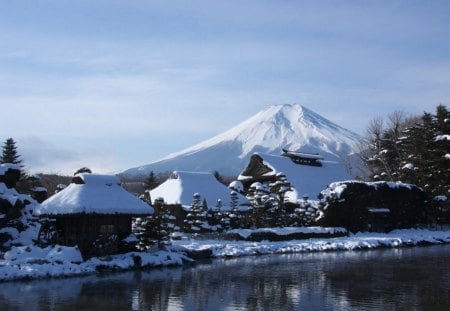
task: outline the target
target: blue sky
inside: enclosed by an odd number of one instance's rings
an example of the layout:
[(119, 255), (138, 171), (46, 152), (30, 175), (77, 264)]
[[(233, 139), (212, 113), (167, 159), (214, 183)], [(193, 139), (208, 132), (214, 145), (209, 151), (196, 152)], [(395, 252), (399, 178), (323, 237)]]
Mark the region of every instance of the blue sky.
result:
[(450, 1), (240, 1), (48, 0), (12, 1), (0, 0), (0, 108), (1, 114), (0, 139), (15, 138), (27, 168), (32, 172), (72, 174), (78, 167), (87, 166), (99, 173), (115, 172), (154, 161), (170, 153), (181, 150), (230, 128), (270, 105), (299, 103), (349, 129), (362, 135), (370, 119), (399, 110), (414, 114), (433, 111), (438, 104), (450, 104)]

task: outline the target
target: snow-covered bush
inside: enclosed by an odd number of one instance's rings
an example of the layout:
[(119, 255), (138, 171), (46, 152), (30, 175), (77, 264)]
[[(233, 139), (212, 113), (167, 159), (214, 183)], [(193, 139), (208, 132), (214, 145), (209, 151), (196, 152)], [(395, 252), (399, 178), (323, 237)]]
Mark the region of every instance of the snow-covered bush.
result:
[(396, 228), (409, 228), (426, 222), (426, 194), (420, 189), (413, 185), (396, 182), (374, 182), (346, 181), (330, 184), (320, 195), (320, 207), (323, 214), (318, 223), (324, 226), (341, 226), (353, 232), (360, 231), (366, 231), (374, 228), (375, 223), (384, 230), (388, 230)]
[(1, 164), (0, 167), (0, 251), (7, 251), (13, 246), (20, 246), (32, 244), (37, 237), (40, 225), (33, 216), (33, 211), (38, 204), (34, 199), (27, 195), (19, 194), (14, 188), (20, 176), (20, 168), (14, 164)]

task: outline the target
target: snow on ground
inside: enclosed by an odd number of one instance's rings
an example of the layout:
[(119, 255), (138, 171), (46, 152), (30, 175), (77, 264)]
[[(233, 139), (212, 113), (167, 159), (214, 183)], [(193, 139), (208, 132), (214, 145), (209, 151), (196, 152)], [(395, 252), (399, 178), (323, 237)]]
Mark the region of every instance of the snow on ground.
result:
[(213, 257), (229, 257), (255, 255), (306, 252), (333, 251), (348, 251), (379, 248), (384, 247), (395, 247), (434, 244), (450, 243), (450, 231), (436, 231), (413, 229), (408, 230), (396, 230), (389, 233), (361, 233), (353, 234), (347, 237), (329, 238), (315, 238), (304, 240), (297, 240), (274, 242), (259, 242), (237, 241), (211, 240), (201, 240), (183, 239), (178, 241), (174, 241), (172, 246), (174, 250), (186, 249), (190, 251), (203, 250), (210, 250)]
[(280, 236), (289, 235), (298, 233), (307, 234), (335, 234), (339, 233), (346, 234), (347, 230), (341, 227), (331, 227), (333, 228), (321, 227), (316, 226), (314, 227), (294, 227), (272, 228), (246, 229), (235, 229), (227, 231), (227, 234), (232, 234), (236, 233), (237, 234), (244, 238), (248, 238), (251, 234), (256, 233), (272, 233), (276, 234)]
[[(230, 257), (271, 254), (330, 251), (349, 251), (389, 247), (395, 247), (450, 243), (450, 230), (442, 231), (435, 231), (420, 229), (410, 229), (408, 230), (396, 230), (389, 233), (361, 233), (353, 234), (347, 237), (329, 238), (317, 238), (276, 242), (254, 242), (211, 239), (207, 240), (198, 238), (194, 239), (183, 236), (181, 240), (174, 241), (167, 251), (139, 252), (134, 252), (100, 258), (93, 258), (80, 263), (81, 256), (77, 247), (70, 247), (58, 246), (43, 248), (32, 246), (13, 247), (10, 251), (4, 254), (4, 258), (0, 260), (0, 281), (49, 277), (63, 277), (97, 273), (99, 271), (118, 271), (144, 267), (155, 267), (177, 265), (192, 261), (184, 255), (184, 252), (211, 251), (212, 257)], [(270, 230), (279, 234), (286, 234), (286, 228)], [(241, 234), (249, 234), (242, 230)]]
[(113, 255), (101, 258), (94, 257), (82, 262), (82, 257), (80, 252), (77, 247), (57, 246), (42, 248), (35, 246), (14, 247), (9, 251), (4, 254), (4, 259), (0, 261), (0, 281), (4, 281), (22, 279), (31, 279), (47, 277), (63, 277), (76, 276), (88, 274), (93, 274), (99, 271), (115, 271), (128, 270), (141, 267), (153, 267), (181, 265), (186, 261), (193, 261), (180, 253), (176, 253), (168, 251), (142, 252), (132, 252), (124, 254)]

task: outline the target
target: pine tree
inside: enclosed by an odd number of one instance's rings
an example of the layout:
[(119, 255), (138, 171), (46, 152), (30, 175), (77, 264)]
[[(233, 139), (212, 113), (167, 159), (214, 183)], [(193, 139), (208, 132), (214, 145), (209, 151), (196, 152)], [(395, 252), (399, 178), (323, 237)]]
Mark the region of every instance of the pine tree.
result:
[(153, 205), (154, 209), (153, 215), (136, 219), (134, 231), (139, 241), (137, 245), (138, 250), (144, 251), (150, 248), (157, 243), (158, 249), (163, 249), (170, 244), (169, 236), (174, 227), (171, 223), (171, 215), (169, 210), (165, 208), (164, 201), (162, 198), (156, 198)]
[(407, 129), (404, 138), (398, 143), (399, 147), (406, 156), (404, 160), (400, 163), (399, 172), (402, 181), (415, 184), (422, 188), (431, 195), (441, 192), (445, 193), (444, 188), (440, 191), (436, 190), (442, 185), (448, 188), (448, 179), (446, 179), (446, 173), (449, 169), (449, 163), (445, 156), (450, 151), (448, 141), (444, 139), (440, 141), (439, 137), (446, 137), (445, 131), (440, 131), (438, 118), (429, 113), (424, 113), (421, 122)]
[(380, 132), (378, 127), (372, 132), (377, 133), (372, 141), (371, 147), (374, 152), (372, 157), (367, 162), (372, 171), (379, 174), (383, 179), (392, 180), (399, 180), (403, 182), (414, 184), (423, 189), (428, 195), (432, 204), (429, 215), (432, 222), (450, 223), (449, 191), (450, 169), (450, 113), (444, 105), (438, 105), (435, 114), (425, 112), (420, 119), (416, 118), (414, 124), (410, 121), (414, 119), (407, 120), (397, 128), (391, 127)]
[(145, 251), (150, 248), (154, 244), (155, 238), (155, 232), (153, 223), (151, 215), (148, 217), (136, 218), (133, 227), (133, 231), (136, 236), (138, 240), (136, 247), (139, 251)]
[(33, 187), (37, 186), (36, 181), (32, 177), (28, 176), (23, 167), (21, 157), (18, 153), (16, 143), (13, 138), (8, 138), (4, 143), (2, 150), (2, 154), (0, 158), (0, 164), (10, 163), (11, 164), (15, 164), (19, 166), (20, 172), (19, 178), (15, 186), (16, 190), (20, 193), (28, 194), (32, 194)]
[(292, 187), (285, 174), (280, 172), (276, 176), (276, 182), (269, 184), (269, 189), (271, 193), (271, 197), (275, 199), (270, 209), (270, 214), (272, 215), (272, 219), (271, 223), (275, 226), (285, 226), (288, 220), (287, 219), (288, 216), (285, 208), (286, 192), (292, 190)]
[(170, 223), (171, 219), (171, 215), (169, 210), (164, 206), (164, 201), (161, 197), (154, 200), (154, 209), (155, 211), (153, 215), (153, 224), (156, 235), (157, 243), (159, 249), (163, 249), (170, 244), (169, 235), (174, 227)]
[(227, 216), (229, 220), (229, 225), (231, 229), (236, 229), (240, 227), (241, 225), (241, 219), (239, 210), (238, 205), (238, 195), (235, 191), (231, 191), (230, 194), (230, 210)]
[(198, 193), (194, 193), (191, 208), (189, 212), (186, 216), (185, 223), (185, 230), (188, 232), (200, 232), (204, 227), (206, 219), (207, 214), (206, 207), (203, 206), (200, 194)]
[(144, 184), (146, 189), (152, 190), (158, 186), (158, 184), (159, 184), (153, 171), (152, 170), (149, 174), (149, 176), (145, 179)]
[(12, 138), (8, 138), (4, 143), (2, 149), (2, 155), (0, 161), (1, 164), (7, 163), (16, 164), (20, 165), (22, 162), (18, 153), (17, 150), (16, 142)]

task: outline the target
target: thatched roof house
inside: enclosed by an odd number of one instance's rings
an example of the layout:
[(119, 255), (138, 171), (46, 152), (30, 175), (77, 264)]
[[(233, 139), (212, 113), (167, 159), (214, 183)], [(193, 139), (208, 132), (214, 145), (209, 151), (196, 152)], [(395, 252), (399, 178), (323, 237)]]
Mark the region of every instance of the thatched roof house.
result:
[(282, 156), (257, 153), (252, 155), (247, 166), (241, 173), (237, 179), (243, 183), (245, 189), (248, 189), (254, 182), (266, 183), (275, 182), (278, 173), (283, 173), (292, 186), (295, 190), (287, 194), (289, 201), (294, 202), (306, 195), (313, 199), (332, 182), (348, 180), (352, 178), (345, 168), (343, 164), (333, 161), (325, 161), (319, 155), (288, 152), (286, 150)]
[(78, 245), (83, 254), (89, 256), (110, 253), (120, 252), (120, 241), (131, 234), (131, 223), (133, 217), (145, 216), (153, 213), (153, 208), (147, 204), (123, 189), (117, 176), (91, 174), (87, 173), (76, 174), (69, 186), (43, 202), (40, 207), (35, 210), (35, 214), (43, 217), (47, 217), (53, 220), (44, 226), (40, 236), (50, 239), (57, 243), (67, 245)]

